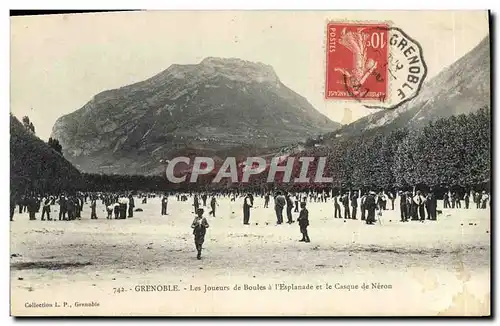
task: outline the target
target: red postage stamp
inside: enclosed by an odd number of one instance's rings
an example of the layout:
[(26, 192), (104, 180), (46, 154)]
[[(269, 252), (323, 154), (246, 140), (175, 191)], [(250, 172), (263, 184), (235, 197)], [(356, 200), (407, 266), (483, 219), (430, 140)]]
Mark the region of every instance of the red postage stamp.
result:
[(384, 102), (388, 95), (388, 61), (389, 57), (388, 44), (388, 36), (389, 26), (385, 23), (370, 24), (366, 23), (355, 23), (329, 22), (327, 26), (326, 59), (326, 76), (325, 95), (326, 99), (355, 99), (359, 101), (367, 100), (380, 102)]

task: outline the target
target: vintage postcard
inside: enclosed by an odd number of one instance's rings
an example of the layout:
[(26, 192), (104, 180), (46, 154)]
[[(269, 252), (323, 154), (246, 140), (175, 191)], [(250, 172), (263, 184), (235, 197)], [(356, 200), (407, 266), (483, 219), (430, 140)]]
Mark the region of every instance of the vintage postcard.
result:
[(147, 11), (11, 16), (10, 191), (10, 307), (12, 316), (491, 316), (491, 165), (490, 24), (488, 11)]

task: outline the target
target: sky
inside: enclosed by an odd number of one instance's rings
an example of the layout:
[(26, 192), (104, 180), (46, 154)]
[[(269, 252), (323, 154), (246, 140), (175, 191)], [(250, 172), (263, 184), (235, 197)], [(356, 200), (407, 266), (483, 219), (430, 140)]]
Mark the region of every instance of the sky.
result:
[(348, 123), (373, 112), (354, 101), (324, 100), (326, 25), (328, 21), (359, 22), (372, 22), (389, 21), (421, 44), (428, 69), (429, 79), (468, 52), (488, 34), (488, 17), (485, 11), (276, 11), (150, 11), (134, 12), (11, 17), (11, 112), (20, 119), (27, 114), (36, 128), (36, 135), (47, 141), (57, 118), (77, 110), (102, 91), (120, 87), (146, 79), (166, 69), (172, 64), (197, 64), (206, 57), (233, 57), (270, 64), (282, 82), (294, 91), (307, 98), (314, 107), (334, 121)]

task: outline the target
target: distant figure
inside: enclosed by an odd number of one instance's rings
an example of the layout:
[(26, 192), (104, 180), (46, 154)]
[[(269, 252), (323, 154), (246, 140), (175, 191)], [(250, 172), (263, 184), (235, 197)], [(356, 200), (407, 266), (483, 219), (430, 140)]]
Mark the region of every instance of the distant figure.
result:
[(437, 200), (432, 190), (427, 194), (427, 196), (425, 200), (425, 206), (427, 213), (427, 219), (430, 220), (437, 220)]
[(264, 208), (268, 208), (269, 205), (270, 197), (269, 193), (266, 193), (265, 198)]
[(203, 246), (205, 234), (206, 234), (206, 230), (209, 226), (209, 225), (206, 219), (203, 215), (204, 210), (200, 208), (197, 211), (197, 215), (193, 221), (192, 225), (191, 226), (193, 229), (194, 240), (197, 251), (197, 259), (201, 259), (202, 246)]
[(62, 195), (59, 200), (59, 221), (64, 220), (66, 219), (67, 209), (67, 200), (65, 196), (63, 195)]
[(448, 208), (450, 208), (449, 196), (447, 192), (445, 192), (443, 196), (443, 204), (445, 209)]
[(465, 207), (465, 209), (469, 209), (470, 200), (470, 196), (469, 192), (466, 192), (463, 199), (464, 199)]
[(286, 202), (286, 201), (285, 197), (280, 193), (282, 192), (277, 192), (275, 199), (274, 198), (275, 204), (275, 211), (277, 219), (277, 224), (279, 225), (283, 223), (283, 210), (285, 206)]
[(479, 192), (475, 192), (474, 197), (474, 201), (476, 204), (476, 209), (480, 209), (481, 205), (481, 194), (480, 196)]
[(243, 212), (243, 224), (245, 225), (249, 225), (250, 213), (250, 209), (253, 205), (252, 204), (252, 199), (251, 194), (247, 194), (245, 198), (244, 197)]
[(201, 196), (203, 202), (203, 206), (206, 207), (207, 198), (207, 194), (205, 193), (204, 192)]
[(106, 218), (108, 219), (112, 219), (112, 216), (114, 208), (114, 204), (108, 204), (110, 205), (106, 206), (107, 216)]
[(354, 220), (358, 219), (356, 217), (357, 213), (358, 199), (358, 194), (355, 190), (354, 192), (350, 199), (351, 199), (352, 215), (352, 219)]
[(296, 194), (294, 197), (294, 212), (299, 212), (299, 196)]
[(29, 215), (29, 220), (36, 220), (35, 213), (36, 215), (37, 207), (38, 205), (37, 200), (34, 196), (30, 196), (27, 202), (27, 206)]
[(407, 222), (409, 217), (409, 215), (408, 210), (409, 212), (408, 206), (409, 206), (407, 198), (407, 193), (405, 192), (400, 192), (400, 217), (401, 217), (400, 221), (403, 222)]
[(165, 194), (162, 199), (161, 202), (161, 215), (167, 215), (168, 196)]
[(126, 215), (127, 210), (127, 207), (129, 203), (129, 199), (123, 195), (123, 196), (120, 197), (118, 201), (120, 209), (120, 219), (126, 219), (127, 213)]
[(306, 242), (309, 243), (310, 239), (308, 235), (307, 227), (309, 226), (308, 211), (306, 208), (306, 202), (303, 202), (299, 205), (301, 206), (301, 210), (298, 219), (297, 219), (299, 224), (300, 230), (302, 234), (302, 239), (298, 241), (302, 242)]
[(483, 191), (482, 193), (481, 200), (481, 209), (485, 209), (488, 207), (486, 207), (488, 203), (489, 199), (489, 195), (485, 192), (487, 191)]
[(368, 194), (364, 193), (361, 198), (360, 202), (361, 220), (366, 220), (366, 208), (365, 203), (367, 196), (367, 195)]
[(366, 197), (364, 205), (367, 212), (366, 224), (373, 225), (375, 222), (375, 212), (377, 207), (376, 202), (376, 193), (372, 191), (370, 191), (367, 197)]
[(218, 206), (218, 204), (216, 200), (216, 197), (214, 196), (212, 196), (210, 204), (211, 208), (211, 212), (210, 210), (209, 215), (212, 215), (214, 218), (216, 215), (216, 206)]
[(50, 206), (51, 202), (51, 198), (49, 197), (47, 197), (42, 200), (43, 206), (42, 211), (42, 215), (41, 220), (45, 220), (45, 215), (47, 215), (47, 220), (52, 220), (52, 218), (50, 216), (51, 208)]
[(339, 202), (340, 202), (341, 197), (340, 195), (338, 196), (334, 196), (334, 218), (342, 218), (342, 216)]
[(294, 222), (292, 216), (293, 203), (291, 197), (289, 193), (286, 193), (285, 199), (286, 201), (287, 224), (291, 224)]
[(129, 218), (133, 217), (134, 208), (135, 206), (134, 199), (131, 193), (128, 197), (129, 202), (128, 207), (128, 216)]
[(341, 197), (341, 201), (344, 208), (344, 219), (349, 219), (351, 218), (350, 214), (349, 201), (349, 197), (348, 193), (346, 193)]
[(91, 219), (97, 219), (96, 208), (96, 199), (92, 199), (90, 204), (91, 212)]
[(421, 221), (425, 220), (425, 203), (426, 199), (425, 198), (422, 194), (420, 190), (419, 189), (413, 199), (416, 205), (417, 213), (420, 220)]
[(394, 203), (396, 198), (395, 193), (394, 194), (391, 190), (390, 192), (389, 190), (388, 195), (389, 200), (390, 198), (392, 210), (396, 209), (394, 207)]
[(118, 203), (114, 203), (113, 205), (114, 215), (115, 219), (119, 219), (120, 215), (120, 205)]
[(199, 200), (197, 195), (194, 196), (194, 201), (193, 205), (194, 207), (194, 211), (197, 212), (199, 208)]

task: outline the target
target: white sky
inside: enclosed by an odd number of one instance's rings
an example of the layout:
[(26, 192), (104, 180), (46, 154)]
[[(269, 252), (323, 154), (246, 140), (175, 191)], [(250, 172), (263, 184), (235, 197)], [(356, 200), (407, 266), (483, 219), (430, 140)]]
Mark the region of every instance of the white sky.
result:
[(178, 12), (152, 11), (140, 12), (40, 16), (11, 18), (11, 111), (19, 118), (27, 114), (35, 125), (38, 136), (47, 140), (57, 118), (80, 108), (99, 92), (144, 80), (162, 71), (172, 64), (188, 64), (197, 63), (207, 56), (233, 57), (266, 63), (272, 66), (283, 83), (309, 100), (314, 107), (335, 121), (350, 122), (371, 112), (357, 103), (324, 100), (325, 27), (327, 20), (348, 21), (392, 21), (393, 26), (399, 27), (422, 45), (429, 79), (470, 50), (488, 34), (487, 11), (405, 11), (339, 11), (335, 12), (321, 11), (245, 11)]

